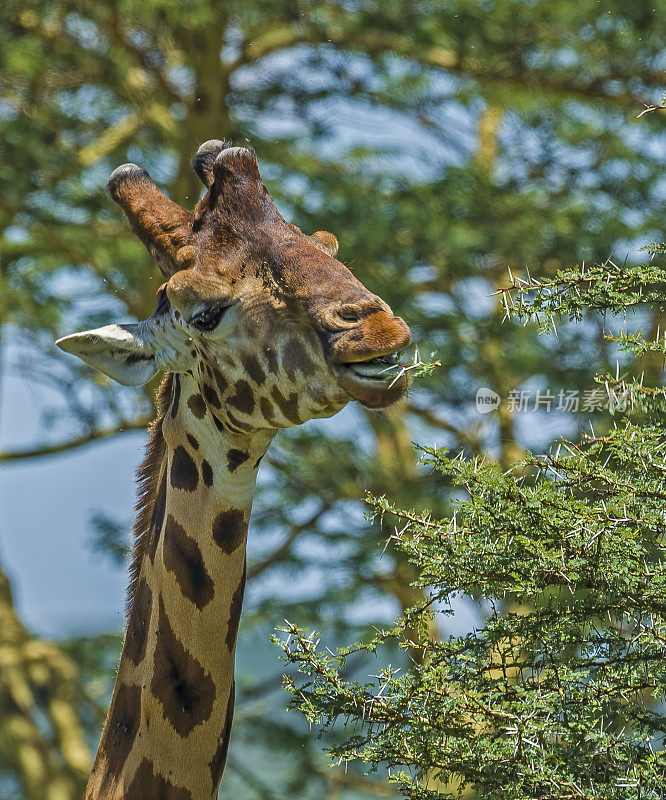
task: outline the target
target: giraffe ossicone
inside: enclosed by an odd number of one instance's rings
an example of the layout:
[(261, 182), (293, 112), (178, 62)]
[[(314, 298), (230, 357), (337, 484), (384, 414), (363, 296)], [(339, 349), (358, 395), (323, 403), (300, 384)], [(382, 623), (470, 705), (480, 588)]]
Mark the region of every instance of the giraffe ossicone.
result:
[(85, 797), (89, 800), (205, 800), (214, 797), (225, 765), (234, 706), (234, 656), (245, 583), (245, 543), (258, 466), (277, 430), (333, 414), (354, 399), (373, 409), (394, 404), (407, 390), (407, 377), (385, 380), (394, 355), (410, 343), (410, 328), (337, 260), (337, 238), (322, 230), (309, 237), (283, 219), (263, 183), (254, 151), (213, 139), (200, 147), (192, 162), (207, 191), (191, 213), (170, 200), (139, 166), (128, 164), (113, 171), (109, 189), (165, 277), (154, 315), (140, 323), (113, 325), (64, 337), (58, 345), (123, 384), (140, 385), (160, 371), (168, 372), (160, 390), (158, 418), (152, 426), (146, 457), (139, 471), (139, 499), (129, 603), (128, 628), (111, 705)]

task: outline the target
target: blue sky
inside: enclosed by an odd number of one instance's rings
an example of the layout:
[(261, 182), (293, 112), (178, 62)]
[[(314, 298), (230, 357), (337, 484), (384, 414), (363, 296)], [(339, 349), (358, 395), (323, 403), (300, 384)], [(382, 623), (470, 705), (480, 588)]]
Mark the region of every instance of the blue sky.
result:
[[(0, 464), (0, 562), (10, 575), (19, 612), (27, 626), (41, 634), (50, 636), (121, 627), (124, 613), (125, 572), (90, 547), (91, 533), (89, 522), (92, 512), (99, 510), (130, 520), (134, 498), (133, 475), (140, 458), (145, 437), (142, 432), (134, 432), (72, 451), (43, 458)], [(18, 376), (5, 378), (0, 399), (0, 447), (27, 445), (33, 441), (37, 428), (38, 399), (33, 388)]]

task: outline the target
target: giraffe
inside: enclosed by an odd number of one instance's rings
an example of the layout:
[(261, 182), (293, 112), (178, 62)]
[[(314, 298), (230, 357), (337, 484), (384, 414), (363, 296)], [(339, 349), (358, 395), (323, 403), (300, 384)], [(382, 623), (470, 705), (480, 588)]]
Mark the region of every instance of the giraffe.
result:
[(376, 410), (394, 404), (406, 391), (408, 380), (385, 381), (386, 368), (412, 339), (408, 326), (336, 259), (337, 238), (322, 230), (309, 237), (283, 219), (261, 179), (255, 151), (213, 139), (201, 145), (191, 164), (206, 188), (192, 213), (167, 198), (142, 168), (128, 163), (112, 172), (108, 188), (165, 277), (153, 316), (136, 324), (116, 324), (64, 337), (56, 344), (124, 385), (142, 385), (160, 371), (167, 372), (158, 394), (158, 411), (138, 474), (139, 492), (130, 577), (127, 629), (112, 699), (84, 800), (210, 800), (215, 797), (225, 764), (233, 716), (235, 647), (245, 585), (247, 529), (259, 464), (277, 431), (312, 419), (332, 416), (353, 399)]

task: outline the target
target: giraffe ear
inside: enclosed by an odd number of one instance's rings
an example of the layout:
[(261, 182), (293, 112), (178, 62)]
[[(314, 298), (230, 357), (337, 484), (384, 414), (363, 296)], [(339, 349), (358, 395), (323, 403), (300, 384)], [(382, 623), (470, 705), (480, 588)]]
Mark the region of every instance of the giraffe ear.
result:
[(64, 351), (75, 355), (98, 370), (124, 385), (135, 386), (144, 384), (158, 372), (161, 366), (158, 362), (158, 354), (154, 346), (148, 343), (145, 327), (146, 323), (120, 325), (113, 324), (97, 329), (70, 335), (57, 340), (56, 344)]

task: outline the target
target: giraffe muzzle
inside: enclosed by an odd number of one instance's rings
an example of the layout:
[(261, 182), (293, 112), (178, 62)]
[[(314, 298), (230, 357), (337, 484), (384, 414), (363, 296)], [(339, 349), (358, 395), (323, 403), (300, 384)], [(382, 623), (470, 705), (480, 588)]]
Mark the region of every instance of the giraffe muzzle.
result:
[(338, 334), (329, 351), (342, 387), (353, 397), (367, 407), (380, 408), (393, 404), (404, 395), (409, 385), (409, 375), (399, 361), (399, 353), (411, 343), (411, 331), (402, 319), (385, 310), (381, 309), (366, 318), (360, 325)]

